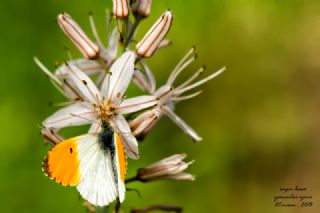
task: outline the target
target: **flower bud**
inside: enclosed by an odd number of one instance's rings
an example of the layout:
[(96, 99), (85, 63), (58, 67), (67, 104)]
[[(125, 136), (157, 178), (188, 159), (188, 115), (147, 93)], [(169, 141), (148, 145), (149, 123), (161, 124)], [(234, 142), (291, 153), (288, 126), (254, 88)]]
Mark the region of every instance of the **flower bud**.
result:
[(140, 139), (140, 140), (144, 139), (144, 138), (147, 134), (154, 126), (160, 119), (161, 115), (161, 109), (157, 107), (153, 108), (153, 109), (145, 111), (138, 116), (130, 122), (130, 127), (132, 132), (136, 138)]
[(146, 168), (140, 169), (138, 171), (137, 177), (139, 181), (146, 182), (166, 179), (183, 180), (193, 180), (196, 178), (192, 175), (184, 172), (192, 162), (183, 162), (183, 159), (187, 157), (187, 155), (185, 154), (176, 154), (161, 160), (151, 165)]
[(55, 145), (63, 141), (65, 139), (63, 138), (57, 133), (51, 129), (44, 128), (40, 130), (41, 135), (45, 138), (45, 140), (53, 144), (54, 145)]
[(152, 0), (136, 0), (136, 2), (134, 4), (133, 9), (133, 13), (142, 17), (146, 17), (149, 16), (152, 2)]
[(118, 18), (126, 18), (129, 14), (130, 10), (128, 0), (113, 0), (113, 15)]
[(141, 57), (150, 57), (157, 49), (161, 42), (164, 38), (168, 32), (171, 26), (173, 18), (173, 15), (171, 11), (166, 11), (157, 21), (147, 33), (141, 41), (137, 44), (136, 49), (137, 54)]
[(81, 52), (87, 59), (92, 59), (96, 57), (98, 55), (99, 51), (99, 47), (85, 34), (81, 28), (68, 14), (64, 13), (60, 14), (59, 14), (57, 19), (58, 23), (63, 31), (68, 36)]

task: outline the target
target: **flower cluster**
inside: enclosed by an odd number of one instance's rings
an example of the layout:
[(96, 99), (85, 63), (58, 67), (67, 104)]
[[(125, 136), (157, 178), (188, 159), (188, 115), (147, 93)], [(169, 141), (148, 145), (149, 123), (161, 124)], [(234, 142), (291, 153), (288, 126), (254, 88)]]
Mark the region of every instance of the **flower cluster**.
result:
[[(180, 85), (174, 85), (177, 78), (196, 58), (195, 48), (191, 48), (175, 67), (165, 84), (157, 87), (155, 78), (151, 70), (147, 65), (146, 59), (152, 57), (159, 49), (170, 45), (171, 41), (166, 38), (173, 21), (173, 13), (169, 10), (165, 11), (149, 30), (141, 40), (135, 38), (139, 23), (150, 15), (152, 0), (113, 0), (113, 10), (111, 14), (107, 12), (107, 23), (108, 45), (104, 45), (97, 32), (92, 14), (88, 15), (94, 39), (90, 38), (82, 29), (78, 23), (67, 13), (58, 14), (57, 22), (64, 33), (80, 51), (83, 57), (76, 59), (71, 58), (62, 64), (53, 72), (48, 69), (35, 57), (35, 62), (48, 77), (53, 84), (67, 99), (66, 105), (47, 118), (42, 123), (43, 128), (41, 132), (44, 138), (55, 145), (64, 140), (59, 131), (64, 128), (72, 126), (89, 125), (88, 133), (98, 133), (103, 129), (102, 124), (105, 120), (120, 137), (126, 153), (130, 158), (139, 159), (138, 140), (143, 139), (160, 120), (164, 116), (168, 116), (181, 130), (195, 141), (199, 141), (203, 139), (185, 122), (174, 112), (176, 103), (187, 100), (199, 95), (201, 91), (185, 94), (220, 74), (225, 68), (209, 75), (201, 80), (196, 79), (205, 71), (204, 67), (200, 68)], [(182, 172), (191, 164), (181, 161), (187, 156), (184, 154), (177, 154), (137, 171), (137, 176), (127, 181), (134, 180), (146, 182), (162, 179), (194, 180), (194, 176)], [(130, 83), (136, 84), (146, 94), (141, 96), (126, 98), (126, 91)], [(116, 26), (111, 31), (111, 26)], [(135, 46), (135, 40), (139, 41)]]

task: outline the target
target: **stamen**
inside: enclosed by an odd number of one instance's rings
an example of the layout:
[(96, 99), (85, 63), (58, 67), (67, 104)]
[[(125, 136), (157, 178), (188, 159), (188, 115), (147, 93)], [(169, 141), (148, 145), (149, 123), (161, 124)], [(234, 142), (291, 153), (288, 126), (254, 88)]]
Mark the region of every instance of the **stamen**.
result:
[(92, 32), (95, 38), (97, 43), (100, 47), (101, 48), (103, 48), (103, 45), (99, 36), (97, 32), (97, 31), (94, 20), (92, 12), (90, 12), (89, 15), (89, 20)]
[(99, 122), (95, 120), (93, 120), (83, 117), (82, 116), (71, 113), (70, 115), (76, 117), (89, 121), (89, 122), (99, 124)]
[(189, 95), (178, 97), (172, 97), (170, 100), (178, 102), (190, 99), (195, 97), (202, 93), (203, 91), (200, 90), (200, 91), (193, 93)]
[(195, 47), (194, 47), (190, 49), (186, 54), (179, 62), (173, 70), (169, 77), (167, 82), (171, 82), (171, 78), (175, 75), (175, 73), (186, 60), (193, 54), (194, 54), (195, 50)]
[(181, 72), (195, 60), (195, 57), (192, 57), (192, 58), (188, 60), (179, 67), (176, 71), (174, 75), (172, 75), (170, 81), (169, 81), (166, 83), (171, 85), (173, 84), (175, 80)]
[(179, 90), (175, 91), (175, 95), (178, 95), (183, 93), (196, 87), (197, 87), (210, 80), (222, 73), (226, 68), (224, 67), (222, 68), (216, 72), (205, 78), (189, 86), (182, 88)]
[(205, 71), (205, 67), (204, 66), (202, 67), (195, 72), (192, 76), (179, 86), (175, 88), (177, 89), (175, 90), (178, 90), (188, 85), (199, 76)]
[(74, 60), (73, 59), (71, 52), (69, 48), (65, 46), (64, 49), (65, 50), (70, 61)]
[(105, 14), (106, 12), (106, 34), (109, 39), (110, 35), (110, 31), (111, 19), (112, 21), (111, 17), (111, 13), (110, 10), (106, 9)]
[(57, 90), (63, 95), (68, 98), (70, 97), (66, 94), (66, 93), (62, 88), (61, 86), (57, 84), (58, 83), (52, 80), (50, 80), (50, 81)]
[(34, 57), (34, 60), (35, 62), (42, 71), (52, 80), (60, 86), (62, 86), (62, 82), (50, 71), (48, 71), (50, 70), (46, 68), (37, 57)]

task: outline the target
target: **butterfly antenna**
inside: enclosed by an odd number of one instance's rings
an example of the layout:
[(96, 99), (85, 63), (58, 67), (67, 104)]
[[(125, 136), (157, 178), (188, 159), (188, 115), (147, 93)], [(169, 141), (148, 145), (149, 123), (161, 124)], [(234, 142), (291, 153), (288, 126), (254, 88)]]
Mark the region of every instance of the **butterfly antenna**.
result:
[(70, 115), (72, 115), (72, 116), (80, 118), (88, 121), (92, 123), (100, 124), (101, 123), (95, 120), (93, 120), (83, 117), (82, 116), (71, 113)]

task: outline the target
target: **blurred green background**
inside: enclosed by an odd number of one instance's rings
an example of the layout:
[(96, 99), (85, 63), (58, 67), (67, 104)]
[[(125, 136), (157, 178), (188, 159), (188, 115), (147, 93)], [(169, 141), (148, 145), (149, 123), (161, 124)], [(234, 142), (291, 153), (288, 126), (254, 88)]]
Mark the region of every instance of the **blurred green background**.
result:
[[(233, 0), (205, 0), (201, 1), (183, 0), (154, 0), (151, 16), (141, 24), (138, 35), (139, 39), (165, 9), (171, 8), (175, 16), (172, 29), (168, 36), (174, 45), (159, 52), (147, 62), (153, 70), (159, 83), (164, 83), (174, 66), (192, 45), (196, 46), (199, 57), (196, 63), (186, 71), (184, 77), (191, 75), (196, 68), (206, 63), (208, 74), (226, 65), (227, 71), (201, 88), (204, 92), (201, 96), (178, 105), (176, 112), (190, 124), (205, 140), (196, 145), (165, 117), (140, 146), (141, 157), (139, 161), (129, 161), (128, 177), (133, 175), (137, 169), (172, 154), (186, 152), (195, 162), (188, 171), (198, 176), (196, 181), (164, 181), (145, 184), (136, 183), (129, 186), (140, 190), (142, 199), (133, 192), (128, 192), (124, 206), (126, 211), (133, 207), (142, 207), (156, 203), (163, 203), (183, 206), (186, 212), (320, 212), (320, 157), (319, 152), (320, 126), (320, 59), (320, 2), (315, 0)], [(61, 31), (55, 21), (57, 14), (62, 11), (70, 13), (86, 31), (90, 32), (87, 12), (93, 11), (100, 34), (104, 35), (105, 25), (104, 14), (105, 8), (111, 8), (111, 0), (53, 0), (44, 1), (38, 0), (2, 1), (0, 8), (0, 51), (1, 58), (0, 87), (0, 130), (2, 138), (0, 144), (0, 212), (85, 212), (76, 189), (63, 187), (50, 180), (42, 174), (41, 165), (43, 158), (50, 147), (44, 144), (39, 132), (38, 124), (57, 109), (49, 104), (64, 100), (32, 61), (33, 56), (38, 56), (50, 69), (54, 68), (55, 61), (64, 61), (67, 57), (63, 47), (70, 47), (74, 56), (81, 56)], [(307, 187), (306, 194), (313, 195), (312, 208), (274, 208), (273, 196), (278, 195), (280, 187), (296, 187)], [(137, 89), (131, 88), (130, 94)]]

